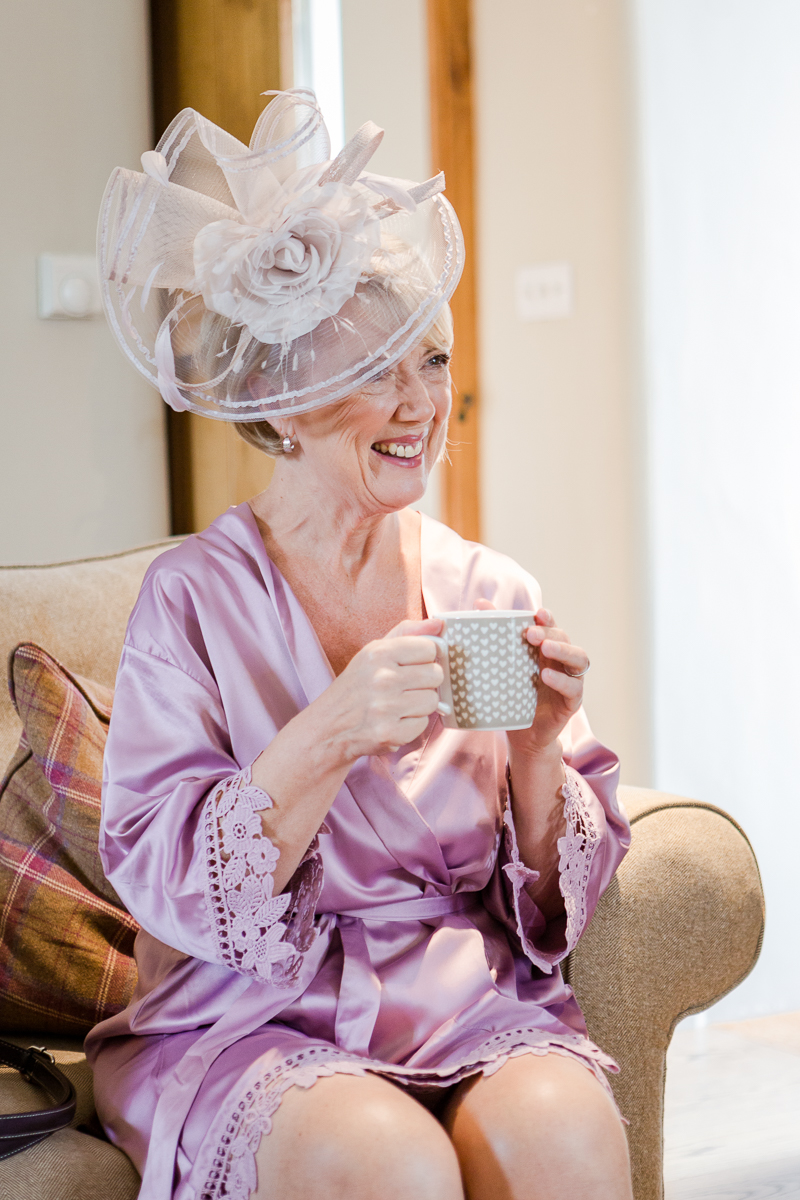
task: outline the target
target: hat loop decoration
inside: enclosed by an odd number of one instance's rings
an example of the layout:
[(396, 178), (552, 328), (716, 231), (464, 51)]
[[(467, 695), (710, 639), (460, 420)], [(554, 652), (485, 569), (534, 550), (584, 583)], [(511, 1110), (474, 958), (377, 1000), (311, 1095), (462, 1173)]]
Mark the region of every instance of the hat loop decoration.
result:
[(175, 410), (186, 409), (223, 420), (250, 421), (313, 409), (354, 391), (400, 359), (428, 329), (455, 288), (463, 265), (463, 241), (455, 214), (445, 198), (442, 173), (420, 185), (364, 171), (381, 142), (384, 131), (368, 121), (331, 162), (328, 136), (316, 98), (308, 88), (263, 94), (274, 97), (257, 122), (249, 148), (189, 108), (175, 118), (154, 150), (142, 155), (143, 174), (118, 167), (111, 176), (102, 205), (98, 237), (102, 289), (108, 322), (125, 353)]

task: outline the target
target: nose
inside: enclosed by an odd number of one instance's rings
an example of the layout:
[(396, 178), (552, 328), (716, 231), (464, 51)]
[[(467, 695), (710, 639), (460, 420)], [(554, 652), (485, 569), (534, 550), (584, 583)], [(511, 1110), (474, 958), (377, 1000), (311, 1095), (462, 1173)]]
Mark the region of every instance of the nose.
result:
[(396, 411), (397, 419), (423, 423), (432, 419), (435, 414), (435, 406), (430, 396), (423, 380), (416, 371), (411, 371), (402, 375), (398, 382), (399, 401)]

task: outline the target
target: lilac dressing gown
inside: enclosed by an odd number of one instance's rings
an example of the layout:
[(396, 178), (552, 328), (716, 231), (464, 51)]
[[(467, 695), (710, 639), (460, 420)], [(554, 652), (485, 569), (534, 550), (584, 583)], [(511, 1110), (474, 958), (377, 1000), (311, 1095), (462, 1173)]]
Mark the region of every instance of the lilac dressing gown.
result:
[[(262, 833), (259, 811), (272, 803), (250, 780), (250, 766), (278, 730), (333, 682), (329, 664), (305, 613), (267, 554), (249, 506), (243, 503), (156, 560), (149, 570), (130, 621), (119, 671), (106, 757), (101, 852), (109, 879), (143, 928), (135, 944), (140, 983), (128, 1009), (94, 1028), (87, 1041), (99, 1114), (112, 1140), (126, 1151), (143, 1175), (141, 1200), (246, 1200), (256, 1185), (255, 1152), (286, 1089), (337, 1072), (377, 1072), (406, 1086), (423, 1101), (470, 1074), (495, 1072), (512, 1054), (553, 1052), (575, 1056), (601, 1078), (615, 1064), (588, 1040), (580, 1009), (556, 965), (575, 944), (628, 846), (629, 828), (615, 801), (617, 759), (594, 739), (581, 712), (563, 734), (568, 834), (559, 844), (564, 916), (547, 923), (524, 889), (537, 868), (519, 859), (508, 800), (505, 734), (447, 730), (434, 715), (420, 738), (391, 755), (357, 760), (287, 890), (275, 896), (271, 879), (279, 853)], [(539, 608), (539, 587), (516, 563), (422, 517), (422, 584), (426, 611), (471, 610), (482, 597), (505, 609)]]

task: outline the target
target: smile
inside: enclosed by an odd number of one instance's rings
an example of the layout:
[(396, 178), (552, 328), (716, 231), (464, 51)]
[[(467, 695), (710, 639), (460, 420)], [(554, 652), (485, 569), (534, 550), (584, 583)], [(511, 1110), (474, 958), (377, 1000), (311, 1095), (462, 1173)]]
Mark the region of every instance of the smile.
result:
[(377, 442), (372, 445), (371, 449), (382, 456), (394, 459), (400, 464), (417, 465), (421, 457), (425, 438), (414, 441), (401, 441)]

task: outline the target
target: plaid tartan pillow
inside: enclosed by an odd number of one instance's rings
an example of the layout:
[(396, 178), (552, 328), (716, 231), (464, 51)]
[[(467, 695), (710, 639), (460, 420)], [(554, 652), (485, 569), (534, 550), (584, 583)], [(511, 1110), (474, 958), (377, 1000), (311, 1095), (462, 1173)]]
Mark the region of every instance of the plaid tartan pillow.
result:
[(132, 944), (138, 927), (104, 877), (98, 853), (102, 764), (113, 695), (112, 690), (72, 674), (36, 644), (23, 643), (12, 652), (9, 662), (9, 690), (24, 728), (20, 744), (0, 788), (0, 1031), (79, 1035), (128, 1004), (137, 979)]

